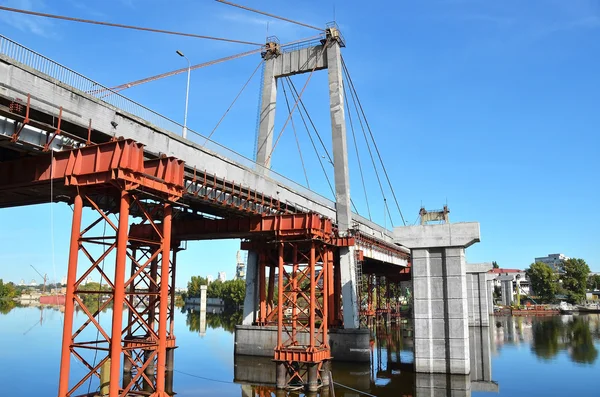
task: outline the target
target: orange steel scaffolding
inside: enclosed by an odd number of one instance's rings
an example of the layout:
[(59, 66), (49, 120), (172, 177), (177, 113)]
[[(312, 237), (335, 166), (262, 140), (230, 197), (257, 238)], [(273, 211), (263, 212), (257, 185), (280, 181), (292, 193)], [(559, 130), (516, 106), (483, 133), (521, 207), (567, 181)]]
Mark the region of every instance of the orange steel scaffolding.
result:
[[(173, 158), (144, 160), (143, 145), (130, 140), (121, 140), (52, 154), (51, 161), (40, 161), (40, 157), (25, 159), (12, 168), (7, 167), (0, 180), (2, 186), (32, 188), (49, 183), (60, 184), (73, 200), (73, 215), (71, 232), (58, 397), (89, 395), (93, 377), (105, 379), (108, 371), (108, 384), (99, 385), (110, 397), (137, 395), (167, 396), (166, 373), (168, 351), (176, 346), (172, 323), (175, 262), (170, 260), (172, 203), (181, 197), (183, 192), (183, 162)], [(150, 239), (140, 239), (129, 235), (130, 214), (154, 230)], [(72, 358), (81, 362), (87, 371), (80, 379), (70, 379)], [(92, 208), (96, 215), (94, 220), (83, 228), (83, 206)], [(102, 311), (112, 306), (113, 312), (110, 328), (100, 319)], [(91, 275), (100, 276), (100, 286), (92, 290), (84, 284)], [(83, 312), (84, 321), (74, 329), (75, 310)], [(127, 310), (127, 323), (123, 324), (123, 309)], [(131, 270), (126, 277), (128, 262)]]

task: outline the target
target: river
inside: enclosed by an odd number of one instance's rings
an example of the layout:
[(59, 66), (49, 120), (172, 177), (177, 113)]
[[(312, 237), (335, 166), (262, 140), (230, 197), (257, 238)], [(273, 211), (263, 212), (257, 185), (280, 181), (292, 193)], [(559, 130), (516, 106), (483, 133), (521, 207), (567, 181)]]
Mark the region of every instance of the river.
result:
[[(512, 397), (549, 396), (600, 396), (600, 315), (590, 314), (581, 316), (527, 317), (495, 317), (490, 328), (471, 328), (471, 375), (466, 377), (417, 375), (409, 371), (413, 359), (410, 332), (404, 327), (379, 327), (373, 334), (371, 366), (334, 362), (333, 367), (336, 397), (355, 397), (362, 395), (342, 385), (380, 397), (395, 396), (508, 396)], [(275, 368), (269, 360), (241, 357), (233, 358), (233, 329), (240, 316), (207, 314), (206, 329), (202, 329), (198, 312), (178, 309), (175, 319), (177, 343), (173, 388), (178, 397), (215, 396), (270, 396), (271, 389), (252, 385), (253, 381), (247, 378), (257, 371), (268, 376)], [(58, 380), (62, 326), (62, 313), (58, 308), (17, 307), (0, 309), (0, 383), (5, 391), (1, 394), (27, 397), (56, 396)], [(74, 372), (85, 371), (74, 359), (72, 366)], [(104, 318), (110, 318), (110, 311)]]

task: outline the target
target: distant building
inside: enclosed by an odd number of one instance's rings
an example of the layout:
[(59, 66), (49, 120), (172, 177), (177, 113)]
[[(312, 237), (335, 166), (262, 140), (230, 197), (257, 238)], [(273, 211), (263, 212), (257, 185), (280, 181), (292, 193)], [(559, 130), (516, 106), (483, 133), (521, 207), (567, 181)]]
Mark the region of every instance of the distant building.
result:
[(494, 286), (500, 287), (501, 285), (500, 276), (513, 276), (513, 284), (515, 293), (516, 295), (516, 283), (518, 277), (520, 287), (520, 291), (521, 295), (530, 295), (531, 289), (530, 282), (524, 270), (515, 269), (495, 268), (497, 269), (492, 269), (487, 273), (491, 273), (495, 275), (494, 282)]
[(226, 280), (226, 273), (224, 272), (218, 272), (218, 274), (217, 279), (222, 282), (225, 282)]
[(207, 283), (209, 284), (213, 282), (214, 280), (213, 276), (211, 275), (207, 275), (206, 280), (207, 278)]
[(548, 256), (544, 257), (537, 257), (534, 262), (541, 262), (546, 264), (550, 266), (554, 271), (558, 271), (561, 269), (562, 263), (570, 258), (560, 253), (556, 253), (558, 254), (549, 254)]
[(245, 279), (245, 272), (247, 257), (245, 257), (243, 261), (241, 255), (240, 251), (238, 251), (237, 254), (236, 274), (235, 277), (236, 280), (241, 280)]

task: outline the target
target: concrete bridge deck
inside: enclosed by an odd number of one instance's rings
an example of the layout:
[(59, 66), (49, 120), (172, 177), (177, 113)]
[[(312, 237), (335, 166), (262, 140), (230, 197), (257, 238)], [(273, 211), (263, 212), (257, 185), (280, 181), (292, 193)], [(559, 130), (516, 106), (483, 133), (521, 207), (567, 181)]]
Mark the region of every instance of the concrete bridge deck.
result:
[[(335, 221), (336, 213), (334, 202), (270, 170), (262, 168), (251, 160), (216, 143), (208, 140), (202, 145), (182, 138), (173, 132), (182, 128), (179, 124), (144, 107), (118, 94), (109, 92), (99, 84), (28, 49), (18, 52), (10, 49), (17, 44), (1, 36), (0, 67), (0, 162), (20, 158), (24, 154), (41, 155), (45, 146), (53, 150), (63, 150), (84, 145), (88, 139), (93, 143), (106, 142), (117, 137), (129, 138), (144, 144), (146, 157), (172, 156), (184, 161), (187, 193), (182, 201), (183, 211), (188, 217), (198, 217), (202, 214), (217, 216), (244, 216), (269, 213), (315, 212)], [(358, 215), (352, 214), (353, 228), (363, 238), (356, 240), (366, 259), (390, 265), (407, 266), (408, 250), (394, 243), (392, 232)], [(0, 207), (49, 202), (49, 195), (44, 191), (15, 189), (12, 193), (8, 191), (0, 197)], [(16, 139), (12, 139), (18, 122), (23, 122), (28, 101), (30, 102), (29, 122)], [(61, 119), (60, 134), (52, 141), (53, 134), (57, 129), (57, 119)], [(55, 201), (62, 200), (60, 188), (56, 192)], [(22, 106), (15, 113), (15, 104)], [(105, 97), (98, 99), (93, 94)]]

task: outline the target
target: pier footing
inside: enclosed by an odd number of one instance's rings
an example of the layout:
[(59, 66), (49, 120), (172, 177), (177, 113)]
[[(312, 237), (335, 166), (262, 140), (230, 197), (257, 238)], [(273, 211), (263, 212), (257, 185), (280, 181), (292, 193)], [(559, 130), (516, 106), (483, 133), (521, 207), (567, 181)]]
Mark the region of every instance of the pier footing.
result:
[[(343, 361), (366, 362), (370, 362), (370, 335), (368, 329), (333, 329), (329, 331), (329, 343), (334, 361)], [(258, 326), (238, 325), (235, 330), (235, 354), (248, 356), (273, 357), (273, 352), (277, 342), (277, 327), (273, 326)], [(308, 337), (307, 333), (301, 334), (299, 338)]]

